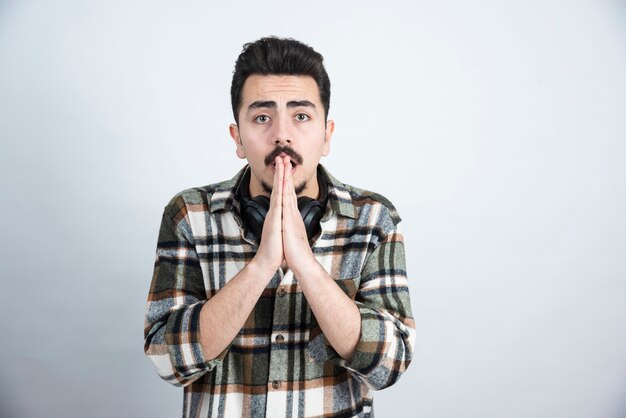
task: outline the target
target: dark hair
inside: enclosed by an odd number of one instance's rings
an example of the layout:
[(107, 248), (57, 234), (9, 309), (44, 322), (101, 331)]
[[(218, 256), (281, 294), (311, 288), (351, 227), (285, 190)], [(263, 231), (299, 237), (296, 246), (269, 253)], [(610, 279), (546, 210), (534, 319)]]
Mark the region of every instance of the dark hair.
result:
[(325, 117), (327, 119), (330, 102), (330, 81), (327, 73), (323, 65), (323, 56), (307, 45), (290, 38), (264, 37), (252, 43), (246, 43), (236, 62), (231, 87), (231, 103), (235, 120), (238, 124), (238, 113), (241, 107), (243, 86), (247, 78), (253, 74), (276, 75), (304, 75), (311, 76), (316, 82), (319, 90), (321, 102), (324, 107)]

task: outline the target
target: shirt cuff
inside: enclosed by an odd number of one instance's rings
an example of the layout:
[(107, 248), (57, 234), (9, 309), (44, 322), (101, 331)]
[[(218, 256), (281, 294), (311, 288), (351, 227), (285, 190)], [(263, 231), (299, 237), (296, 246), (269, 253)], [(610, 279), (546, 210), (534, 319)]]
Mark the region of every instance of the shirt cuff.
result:
[(197, 379), (207, 372), (213, 369), (222, 362), (229, 350), (230, 345), (223, 350), (216, 358), (207, 361), (204, 355), (200, 342), (200, 312), (205, 302), (203, 301), (185, 307), (171, 314), (169, 319), (165, 337), (169, 349), (169, 353), (174, 372), (178, 380), (185, 383), (189, 383)]
[(359, 309), (361, 317), (361, 331), (358, 343), (350, 360), (343, 359), (333, 348), (321, 332), (318, 325), (314, 330), (308, 345), (309, 356), (316, 362), (329, 361), (350, 371), (352, 375), (374, 389), (381, 389), (393, 383), (401, 370), (400, 364), (406, 360), (406, 353), (404, 341), (409, 337), (404, 330), (405, 326), (395, 317), (386, 311), (380, 311), (370, 308), (359, 302), (355, 302)]

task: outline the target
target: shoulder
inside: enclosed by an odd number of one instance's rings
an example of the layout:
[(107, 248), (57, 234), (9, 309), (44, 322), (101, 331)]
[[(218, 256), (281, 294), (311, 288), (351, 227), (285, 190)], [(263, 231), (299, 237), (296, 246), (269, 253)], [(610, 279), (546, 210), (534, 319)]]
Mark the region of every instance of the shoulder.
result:
[(379, 209), (381, 213), (381, 215), (387, 218), (396, 225), (402, 220), (397, 210), (390, 200), (381, 194), (368, 190), (345, 184), (343, 185), (350, 195), (353, 204), (357, 210), (367, 209), (370, 210), (374, 208)]
[(390, 200), (381, 194), (344, 183), (336, 179), (322, 167), (324, 173), (329, 183), (329, 195), (333, 196), (336, 200), (334, 204), (338, 213), (362, 220), (367, 220), (367, 224), (373, 221), (386, 230), (394, 228), (401, 220), (397, 210)]
[(217, 189), (217, 186), (221, 183), (217, 183), (200, 187), (194, 187), (182, 190), (174, 195), (167, 204), (168, 207), (175, 207), (184, 204), (190, 205), (203, 203), (209, 201), (212, 196)]
[(182, 214), (185, 215), (188, 211), (197, 212), (214, 212), (231, 209), (236, 196), (236, 189), (248, 166), (245, 166), (230, 179), (200, 187), (189, 188), (181, 191), (172, 197), (166, 206), (165, 210), (174, 216)]
[(210, 211), (211, 206), (221, 205), (223, 206), (226, 200), (232, 200), (234, 193), (234, 188), (232, 185), (232, 180), (229, 180), (211, 184), (205, 186), (188, 188), (177, 193), (170, 199), (164, 210), (169, 213), (174, 218), (184, 216), (191, 212), (205, 212)]

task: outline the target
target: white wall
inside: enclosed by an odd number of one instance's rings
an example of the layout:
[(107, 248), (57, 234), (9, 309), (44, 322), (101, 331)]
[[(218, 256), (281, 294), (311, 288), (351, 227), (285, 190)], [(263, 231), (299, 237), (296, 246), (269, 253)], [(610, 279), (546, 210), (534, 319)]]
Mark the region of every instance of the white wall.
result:
[(182, 392), (160, 381), (143, 355), (142, 321), (162, 208), (176, 191), (229, 178), (241, 166), (226, 130), (230, 120), (229, 87), (234, 61), (243, 43), (270, 34), (296, 37), (324, 53), (332, 83), (331, 114), (338, 126), (326, 165), (342, 181), (381, 192), (395, 203), (403, 217), (418, 343), (413, 364), (397, 385), (378, 394), (374, 406), (379, 417), (487, 418), (516, 417), (626, 417), (626, 3), (617, 0), (445, 1), (240, 2), (0, 1), (0, 179), (2, 190), (0, 288), (0, 415), (4, 417), (169, 417), (181, 415)]

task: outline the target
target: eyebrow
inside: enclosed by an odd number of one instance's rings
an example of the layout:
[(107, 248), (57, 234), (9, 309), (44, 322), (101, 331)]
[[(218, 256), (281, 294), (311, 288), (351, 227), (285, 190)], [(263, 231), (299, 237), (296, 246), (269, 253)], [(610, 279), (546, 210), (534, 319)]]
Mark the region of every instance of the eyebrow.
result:
[[(248, 113), (255, 109), (263, 108), (276, 109), (277, 105), (275, 101), (255, 101), (248, 106)], [(293, 100), (288, 102), (287, 103), (287, 108), (304, 107), (311, 107), (316, 110), (316, 106), (311, 102), (307, 100)]]
[(287, 108), (302, 107), (312, 107), (314, 110), (316, 107), (313, 103), (307, 100), (302, 100), (298, 101), (289, 101), (287, 104)]

